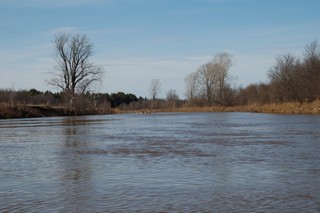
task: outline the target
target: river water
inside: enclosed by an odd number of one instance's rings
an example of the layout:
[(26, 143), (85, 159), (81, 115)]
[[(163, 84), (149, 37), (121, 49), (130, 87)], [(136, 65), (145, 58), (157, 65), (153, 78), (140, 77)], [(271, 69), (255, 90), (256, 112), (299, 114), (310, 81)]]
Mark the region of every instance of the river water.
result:
[(136, 115), (132, 114), (96, 116), (0, 120), (0, 212), (223, 212), (320, 212), (320, 116), (298, 115), (282, 115), (239, 113), (161, 113), (149, 115)]

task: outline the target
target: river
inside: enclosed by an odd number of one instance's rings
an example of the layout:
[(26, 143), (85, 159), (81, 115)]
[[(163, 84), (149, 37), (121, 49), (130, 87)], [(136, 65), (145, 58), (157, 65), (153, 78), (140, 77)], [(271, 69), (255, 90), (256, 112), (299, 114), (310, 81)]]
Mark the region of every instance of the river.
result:
[(125, 114), (121, 115), (43, 118), (0, 120), (0, 212), (320, 212), (320, 116), (312, 115), (284, 115), (241, 113), (160, 113), (148, 115)]

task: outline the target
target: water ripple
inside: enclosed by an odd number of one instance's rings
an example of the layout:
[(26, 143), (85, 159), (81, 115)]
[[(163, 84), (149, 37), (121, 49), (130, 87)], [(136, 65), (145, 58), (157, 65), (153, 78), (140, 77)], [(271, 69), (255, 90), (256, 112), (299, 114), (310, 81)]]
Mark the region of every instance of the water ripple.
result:
[(243, 113), (161, 113), (148, 116), (126, 115), (93, 116), (4, 120), (0, 122), (0, 212), (320, 212), (320, 185), (319, 181), (320, 169), (320, 128), (320, 116), (289, 116)]

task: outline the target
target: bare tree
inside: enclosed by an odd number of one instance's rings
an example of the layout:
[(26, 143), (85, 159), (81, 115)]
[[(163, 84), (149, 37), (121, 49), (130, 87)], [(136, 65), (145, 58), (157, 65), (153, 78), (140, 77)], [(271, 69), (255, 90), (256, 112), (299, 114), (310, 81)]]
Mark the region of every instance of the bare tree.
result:
[(299, 99), (301, 80), (299, 79), (304, 77), (298, 72), (301, 72), (299, 59), (289, 54), (277, 57), (277, 62), (275, 66), (270, 70), (268, 74), (272, 91), (273, 96), (276, 101), (285, 102), (291, 101), (295, 101)]
[(216, 79), (214, 69), (214, 65), (210, 63), (206, 63), (208, 64), (201, 65), (198, 69), (197, 71), (198, 75), (198, 81), (201, 94), (202, 95), (206, 97), (207, 103), (210, 107), (213, 102), (214, 94), (215, 93)]
[(57, 64), (56, 68), (56, 72), (52, 73), (53, 77), (48, 81), (49, 84), (57, 87), (61, 89), (72, 97), (77, 93), (82, 94), (87, 91), (94, 83), (102, 80), (103, 73), (103, 69), (90, 61), (90, 57), (94, 54), (93, 49), (93, 45), (87, 37), (86, 35), (82, 35), (78, 34), (74, 35), (62, 33), (55, 36), (54, 42), (54, 58)]
[(226, 83), (228, 76), (228, 72), (230, 68), (234, 62), (233, 57), (226, 53), (220, 53), (215, 56), (210, 62), (199, 67), (198, 71), (198, 80), (200, 91), (203, 94), (201, 95), (206, 97), (207, 103), (210, 107), (214, 101), (224, 104), (224, 93), (226, 90)]
[(314, 101), (320, 97), (320, 53), (320, 48), (317, 41), (313, 41), (312, 43), (306, 46), (305, 51), (305, 58), (301, 61), (300, 59), (293, 56), (289, 54), (281, 56), (277, 58), (276, 63), (270, 70), (268, 74), (270, 81), (270, 87), (272, 91), (272, 97), (274, 101), (281, 102), (297, 101), (301, 102), (306, 101)]
[(177, 104), (177, 102), (179, 99), (179, 97), (175, 89), (171, 89), (167, 92), (166, 97), (166, 98), (169, 103), (169, 105), (174, 107), (175, 108)]
[(234, 64), (234, 60), (232, 56), (227, 53), (218, 53), (214, 58), (212, 62), (214, 65), (214, 67), (213, 68), (216, 73), (215, 75), (217, 79), (217, 90), (219, 101), (222, 102), (224, 101), (224, 92), (226, 88), (226, 83), (230, 67)]
[(310, 101), (315, 100), (320, 98), (320, 46), (319, 44), (316, 40), (307, 45), (305, 49), (304, 68), (304, 87), (307, 88), (306, 91), (309, 94), (305, 94), (306, 98), (310, 100)]
[(198, 92), (198, 73), (196, 72), (188, 74), (185, 79), (186, 93), (186, 98), (191, 102), (193, 102), (196, 97), (196, 96)]
[(149, 90), (149, 94), (150, 94), (152, 100), (153, 108), (155, 107), (155, 102), (160, 92), (161, 86), (160, 80), (158, 79), (153, 79), (151, 82)]

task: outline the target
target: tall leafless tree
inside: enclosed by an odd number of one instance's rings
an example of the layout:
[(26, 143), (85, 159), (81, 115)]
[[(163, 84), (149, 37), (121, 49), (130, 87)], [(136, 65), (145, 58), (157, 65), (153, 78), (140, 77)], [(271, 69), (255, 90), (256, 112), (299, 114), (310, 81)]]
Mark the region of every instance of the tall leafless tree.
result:
[(152, 108), (155, 108), (155, 102), (159, 95), (161, 88), (161, 84), (159, 79), (153, 79), (151, 82), (149, 90), (149, 93), (151, 97), (152, 101), (152, 106), (153, 104)]
[(54, 58), (57, 64), (51, 78), (48, 83), (61, 89), (66, 93), (74, 97), (75, 93), (81, 94), (89, 90), (89, 89), (93, 84), (102, 80), (103, 73), (103, 69), (99, 66), (97, 66), (90, 60), (94, 53), (93, 50), (93, 45), (87, 37), (86, 35), (81, 35), (79, 34), (73, 35), (65, 33), (60, 34), (56, 35), (53, 42), (54, 46)]
[(198, 75), (198, 80), (201, 96), (204, 96), (206, 99), (208, 106), (211, 106), (213, 102), (215, 92), (216, 82), (216, 78), (214, 70), (214, 64), (208, 63), (200, 66), (197, 71)]
[(305, 49), (304, 68), (305, 74), (304, 72), (305, 80), (304, 87), (307, 88), (308, 95), (306, 95), (308, 100), (310, 101), (315, 100), (320, 98), (320, 46), (319, 44), (316, 40), (307, 45)]
[(177, 104), (177, 102), (179, 99), (179, 97), (175, 89), (171, 89), (167, 92), (166, 96), (167, 102), (168, 100), (169, 105), (175, 108)]
[(214, 65), (213, 69), (215, 69), (214, 72), (216, 72), (217, 88), (218, 97), (220, 102), (223, 102), (224, 100), (224, 92), (226, 87), (226, 83), (229, 72), (230, 67), (234, 64), (234, 60), (232, 56), (227, 53), (218, 53), (214, 58), (212, 62)]
[(193, 102), (197, 95), (198, 91), (198, 73), (196, 72), (192, 72), (194, 73), (191, 73), (185, 77), (185, 82), (186, 90), (185, 94), (187, 99), (191, 102)]
[(210, 62), (199, 67), (198, 72), (197, 70), (199, 88), (202, 96), (206, 97), (207, 103), (209, 106), (213, 104), (214, 101), (221, 103), (219, 104), (224, 104), (224, 93), (226, 90), (226, 82), (228, 77), (228, 73), (230, 68), (234, 63), (232, 56), (226, 53), (220, 53), (215, 56)]
[(272, 84), (273, 95), (277, 102), (278, 101), (282, 102), (295, 101), (297, 98), (298, 81), (296, 69), (299, 63), (299, 60), (293, 56), (288, 54), (289, 55), (284, 55), (277, 58), (277, 62), (275, 66), (270, 70), (268, 74), (270, 80), (271, 86)]

